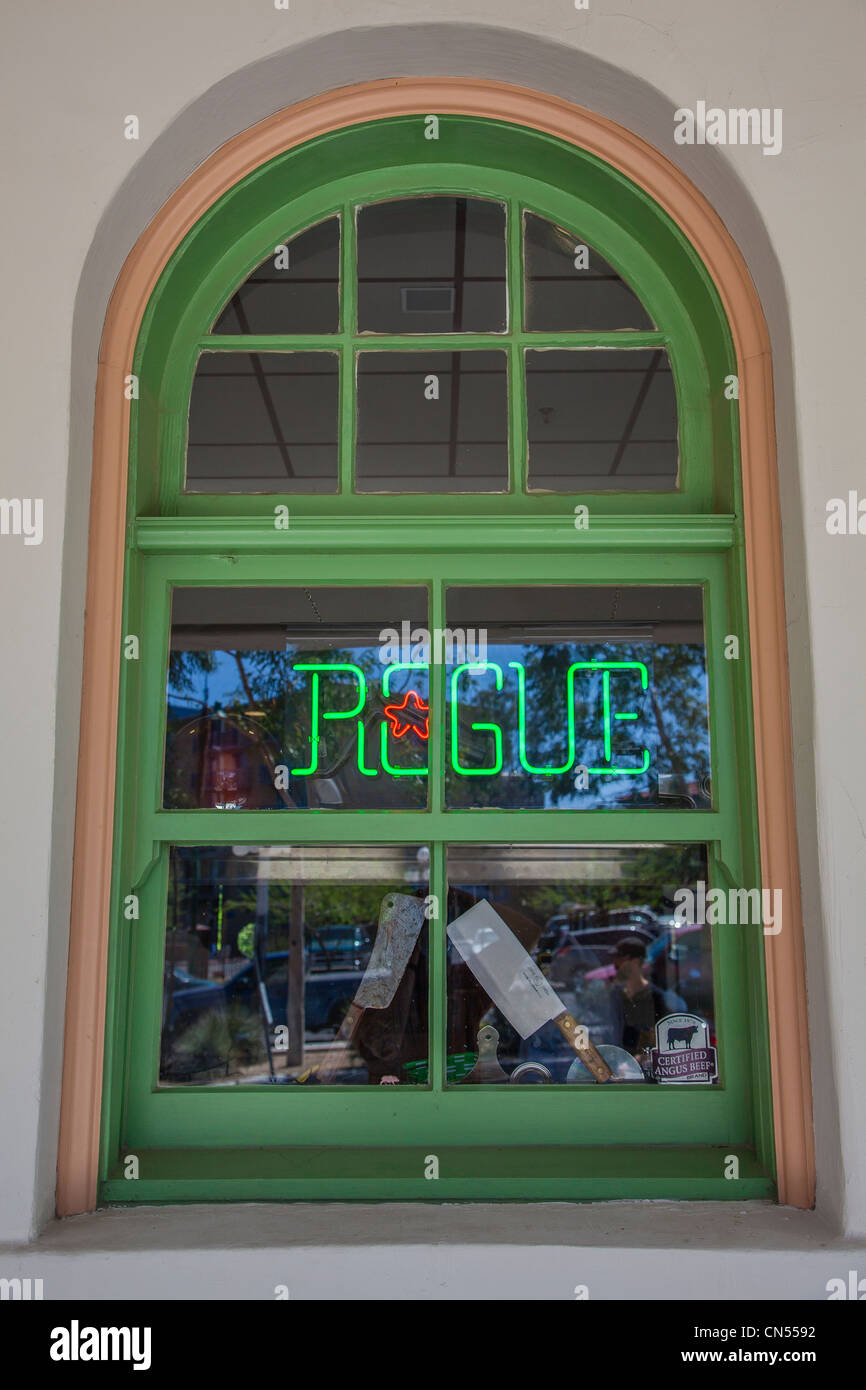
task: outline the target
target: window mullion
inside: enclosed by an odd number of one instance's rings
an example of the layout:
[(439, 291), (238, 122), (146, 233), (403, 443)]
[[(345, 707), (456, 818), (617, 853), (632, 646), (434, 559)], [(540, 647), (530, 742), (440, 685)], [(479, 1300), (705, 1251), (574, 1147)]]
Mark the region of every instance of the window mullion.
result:
[(431, 628), (430, 674), (429, 809), (434, 816), (441, 814), (445, 804), (445, 753), (444, 720), (446, 716), (445, 683), (447, 671), (442, 656), (441, 643), (436, 641), (436, 634), (445, 631), (445, 584), (440, 578), (432, 582), (430, 593), (430, 613), (429, 620)]
[(340, 314), (340, 337), (339, 488), (341, 495), (350, 496), (354, 488), (355, 447), (356, 439), (356, 376), (353, 338), (357, 322), (357, 251), (354, 206), (350, 201), (343, 205), (341, 220)]
[(429, 891), (432, 898), (429, 917), (428, 968), (429, 993), (428, 1014), (428, 1041), (430, 1086), (433, 1092), (441, 1093), (445, 1087), (447, 1059), (447, 962), (446, 958), (447, 880), (446, 848), (444, 840), (438, 839), (430, 843), (431, 854)]
[(527, 487), (527, 431), (525, 377), (523, 367), (523, 350), (520, 344), (524, 315), (522, 238), (522, 216), (519, 200), (511, 199), (508, 204), (507, 219), (507, 266), (509, 349), (509, 379), (508, 383), (510, 475), (509, 490), (516, 494), (525, 494)]
[(218, 810), (209, 809), (141, 811), (140, 838), (149, 846), (160, 841), (183, 844), (356, 843), (384, 844), (419, 843), (435, 838), (470, 843), (484, 843), (496, 838), (508, 843), (706, 843), (717, 841), (736, 850), (738, 829), (737, 814), (681, 809), (585, 810), (506, 810), (486, 808), (453, 810), (437, 814), (416, 810), (397, 813), (392, 811)]
[[(441, 1093), (446, 1083), (447, 1051), (447, 944), (446, 933), (447, 911), (447, 877), (446, 844), (442, 835), (434, 835), (431, 845), (430, 890), (437, 910), (429, 916), (429, 1050), (431, 1087), (434, 1092)], [(447, 667), (443, 659), (443, 643), (436, 638), (446, 628), (446, 582), (437, 577), (431, 584), (428, 622), (431, 628), (429, 698), (430, 708), (429, 789), (429, 805), (433, 825), (445, 823), (445, 735)]]

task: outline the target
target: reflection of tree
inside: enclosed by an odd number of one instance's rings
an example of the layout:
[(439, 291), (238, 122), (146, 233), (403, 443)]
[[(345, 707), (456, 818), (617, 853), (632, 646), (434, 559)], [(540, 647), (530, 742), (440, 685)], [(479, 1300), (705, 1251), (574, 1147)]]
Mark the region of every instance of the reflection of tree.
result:
[[(547, 804), (590, 808), (626, 802), (655, 803), (661, 775), (698, 783), (709, 775), (707, 688), (704, 647), (698, 644), (596, 643), (540, 643), (490, 654), (503, 668), (503, 689), (497, 693), (492, 675), (462, 679), (459, 702), (459, 755), (462, 768), (476, 769), (481, 775), (460, 775), (448, 764), (449, 801), (453, 805), (535, 807)], [(196, 717), (170, 718), (166, 781), (167, 805), (203, 805), (203, 781), (212, 721), (222, 719), (242, 732), (246, 757), (267, 769), (269, 804), (295, 805), (290, 792), (276, 785), (276, 765), (305, 766), (310, 761), (313, 683), (308, 672), (293, 669), (300, 663), (353, 664), (363, 672), (368, 685), (365, 715), (367, 765), (376, 765), (379, 727), (385, 702), (381, 689), (383, 668), (376, 647), (307, 651), (292, 648), (281, 650), (174, 651), (169, 664), (169, 700), (193, 699), (200, 707)], [(561, 766), (567, 759), (567, 672), (576, 661), (641, 661), (650, 672), (648, 693), (642, 694), (637, 675), (613, 673), (611, 685), (614, 708), (638, 711), (638, 721), (614, 724), (614, 765), (638, 766), (643, 748), (651, 750), (649, 771), (636, 775), (591, 774), (587, 790), (574, 789), (574, 767), (562, 773), (538, 774), (524, 771), (519, 760), (517, 678), (507, 659), (520, 657), (526, 672), (526, 759), (534, 766)], [(574, 682), (575, 766), (600, 767), (605, 764), (600, 671), (579, 671)], [(357, 754), (357, 721), (319, 720), (318, 777), (338, 776)], [(200, 781), (197, 793), (190, 793), (172, 740), (198, 720)], [(351, 672), (334, 672), (327, 681), (327, 711), (349, 713), (358, 702), (358, 682)], [(490, 730), (472, 730), (472, 724), (496, 724), (502, 731), (503, 766), (498, 775), (482, 775), (493, 764), (494, 742)], [(421, 673), (403, 672), (395, 676), (391, 696), (424, 679)], [(217, 703), (208, 703), (208, 684), (218, 674), (224, 694)], [(395, 757), (421, 754), (412, 742), (395, 746)], [(233, 668), (238, 682), (232, 688), (229, 667)]]
[[(260, 730), (253, 725), (253, 738), (269, 770), (271, 780), (284, 803), (288, 806), (294, 805), (287, 789), (277, 784), (276, 767), (276, 760), (271, 751), (268, 738), (268, 730), (264, 728)], [(231, 653), (235, 661), (246, 698), (248, 711), (254, 707), (256, 698), (250, 684), (250, 680), (240, 652), (236, 650)]]
[(698, 779), (709, 775), (708, 693), (704, 646), (697, 644), (659, 645), (654, 649), (652, 689), (654, 715), (660, 739), (668, 757), (665, 765), (659, 758), (660, 770), (686, 773)]
[[(173, 651), (170, 655), (168, 699), (199, 705), (197, 715), (170, 718), (166, 766), (166, 804), (176, 807), (204, 804), (205, 771), (216, 721), (238, 730), (246, 762), (267, 767), (271, 803), (296, 804), (287, 789), (277, 785), (277, 765), (299, 766), (308, 762), (312, 729), (312, 683), (309, 672), (293, 669), (300, 662), (351, 663), (360, 668), (368, 681), (382, 669), (375, 650), (319, 650), (308, 654), (293, 648), (248, 650)], [(357, 739), (355, 722), (324, 724), (319, 725), (320, 775), (327, 775), (354, 754)], [(358, 684), (351, 672), (335, 672), (328, 683), (328, 711), (347, 712), (357, 704)], [(197, 732), (196, 757), (199, 765), (198, 788), (192, 796), (184, 779), (180, 739), (184, 733)], [(218, 675), (225, 686), (229, 679), (230, 662), (239, 682), (212, 702), (208, 697), (209, 681)]]
[[(707, 695), (704, 648), (697, 644), (604, 643), (600, 644), (549, 643), (522, 648), (520, 654), (526, 673), (526, 759), (534, 766), (558, 767), (567, 762), (567, 699), (569, 666), (578, 661), (641, 661), (649, 671), (648, 693), (641, 692), (637, 673), (611, 676), (612, 703), (639, 713), (638, 721), (614, 725), (614, 745), (625, 766), (638, 765), (643, 747), (651, 751), (648, 773), (621, 777), (591, 774), (587, 791), (574, 791), (574, 767), (562, 773), (539, 774), (521, 773), (518, 752), (516, 679), (503, 656), (503, 692), (496, 692), (492, 677), (465, 683), (460, 698), (460, 743), (462, 764), (482, 766), (490, 762), (491, 735), (485, 731), (470, 732), (472, 723), (497, 723), (503, 731), (504, 774), (496, 778), (450, 776), (451, 797), (459, 804), (534, 805), (543, 794), (551, 805), (601, 806), (617, 800), (656, 799), (659, 775), (680, 773), (698, 782), (709, 774)], [(580, 671), (573, 686), (576, 739), (574, 766), (599, 767), (605, 765), (600, 671)]]
[(577, 909), (573, 925), (590, 924), (589, 913), (644, 906), (661, 915), (671, 914), (673, 908), (672, 895), (678, 887), (694, 885), (701, 877), (706, 878), (706, 860), (704, 847), (700, 845), (668, 846), (628, 850), (621, 878), (578, 878), (548, 882), (516, 884), (509, 887), (509, 902), (543, 925), (557, 913)]
[(170, 693), (177, 695), (188, 695), (199, 696), (199, 689), (202, 683), (201, 678), (213, 673), (216, 668), (216, 653), (211, 651), (173, 651), (169, 655), (168, 684)]
[(674, 905), (672, 895), (680, 886), (694, 886), (699, 879), (706, 879), (706, 853), (704, 845), (687, 845), (678, 846), (665, 846), (640, 850), (635, 853), (630, 864), (630, 877), (644, 895), (640, 900), (662, 915), (672, 913)]
[[(236, 945), (238, 935), (250, 924), (257, 921), (262, 910), (258, 880), (250, 866), (259, 862), (195, 849), (180, 848), (172, 856), (168, 922), (168, 931), (193, 933), (199, 921), (215, 918), (220, 889), (223, 897), (223, 939), (231, 954), (241, 954)], [(320, 928), (331, 926), (360, 926), (375, 933), (383, 898), (389, 892), (410, 892), (405, 883), (309, 882), (304, 884), (303, 919), (307, 940)], [(267, 951), (287, 950), (293, 909), (292, 894), (294, 883), (269, 880), (266, 885)], [(416, 891), (426, 892), (426, 886)]]
[[(543, 648), (537, 658), (527, 662), (527, 709), (532, 711), (533, 730), (541, 756), (536, 761), (552, 764), (563, 763), (567, 672), (572, 661), (641, 661), (649, 670), (649, 690), (642, 696), (636, 676), (619, 688), (631, 691), (626, 708), (637, 710), (641, 716), (633, 726), (635, 752), (628, 755), (628, 763), (638, 763), (639, 745), (650, 749), (650, 769), (645, 775), (629, 777), (629, 799), (654, 795), (659, 774), (692, 770), (698, 777), (708, 774), (706, 683), (703, 646), (689, 644), (659, 645), (620, 643), (588, 646), (555, 644)], [(597, 767), (604, 764), (603, 728), (601, 723), (600, 674), (576, 682), (575, 714), (577, 735), (576, 763)], [(573, 772), (549, 778), (554, 800), (570, 799), (573, 794)], [(597, 778), (591, 778), (598, 800), (602, 799)], [(587, 793), (578, 794), (579, 804), (586, 804)]]

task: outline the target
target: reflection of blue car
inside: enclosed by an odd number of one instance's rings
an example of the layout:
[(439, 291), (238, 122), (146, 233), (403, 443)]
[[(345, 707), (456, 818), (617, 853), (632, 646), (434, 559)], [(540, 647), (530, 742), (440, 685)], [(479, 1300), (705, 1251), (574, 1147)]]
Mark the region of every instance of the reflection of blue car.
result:
[(309, 937), (304, 951), (308, 970), (364, 969), (369, 961), (372, 948), (372, 938), (369, 930), (361, 926), (336, 925), (319, 928)]
[[(363, 978), (363, 971), (359, 969), (344, 969), (306, 975), (304, 992), (305, 1014), (305, 1032), (328, 1030), (336, 1031)], [(265, 984), (274, 1024), (287, 1024), (288, 952), (275, 952), (267, 956), (265, 971)], [(253, 1009), (258, 1007), (258, 987), (254, 964), (249, 962), (223, 986), (228, 1002), (240, 1002)]]
[[(182, 1030), (204, 1012), (221, 1010), (234, 1003), (257, 1012), (260, 1004), (255, 966), (250, 961), (226, 982), (200, 980), (175, 966), (173, 973), (173, 988), (166, 1014), (166, 1030), (171, 1031)], [(363, 971), (358, 969), (325, 971), (305, 976), (305, 1032), (336, 1031), (363, 977)], [(274, 1024), (287, 1023), (288, 952), (275, 952), (266, 957), (265, 983)]]
[[(171, 997), (166, 999), (166, 1013), (165, 1026), (169, 1029), (185, 1026), (201, 1013), (219, 1006), (222, 1000), (222, 986), (220, 982), (209, 981), (192, 975), (182, 968), (175, 966), (171, 972)], [(163, 988), (168, 995), (168, 981)]]

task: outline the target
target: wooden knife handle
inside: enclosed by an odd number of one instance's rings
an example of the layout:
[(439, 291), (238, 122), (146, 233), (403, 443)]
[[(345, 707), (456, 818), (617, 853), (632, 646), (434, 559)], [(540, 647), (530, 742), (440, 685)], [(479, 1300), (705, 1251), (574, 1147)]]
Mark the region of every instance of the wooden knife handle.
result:
[(592, 1075), (596, 1082), (603, 1083), (613, 1080), (613, 1073), (596, 1048), (586, 1035), (586, 1031), (567, 1011), (555, 1018), (555, 1023)]

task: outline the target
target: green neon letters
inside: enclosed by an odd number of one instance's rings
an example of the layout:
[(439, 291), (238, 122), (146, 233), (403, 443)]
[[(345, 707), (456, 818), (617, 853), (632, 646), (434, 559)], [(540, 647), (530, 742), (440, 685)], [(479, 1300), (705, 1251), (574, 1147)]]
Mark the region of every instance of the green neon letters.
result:
[[(526, 671), (522, 662), (508, 661), (508, 667), (517, 673), (518, 755), (521, 768), (532, 775), (551, 776), (567, 773), (576, 762), (575, 685), (578, 672), (598, 672), (601, 676), (604, 764), (586, 769), (592, 774), (603, 776), (639, 775), (649, 770), (650, 751), (643, 748), (641, 764), (635, 768), (612, 765), (613, 721), (630, 721), (639, 719), (636, 711), (619, 711), (612, 709), (611, 674), (630, 672), (638, 673), (642, 691), (648, 691), (649, 673), (645, 663), (636, 660), (624, 661), (597, 660), (572, 662), (566, 673), (566, 709), (567, 759), (557, 766), (538, 766), (529, 761), (527, 743)], [(320, 720), (357, 719), (357, 763), (364, 776), (378, 776), (377, 769), (365, 766), (365, 723), (362, 714), (367, 702), (367, 680), (361, 667), (352, 663), (300, 663), (292, 669), (312, 672), (311, 709), (310, 766), (291, 769), (294, 776), (315, 775), (319, 770)], [(503, 691), (503, 668), (493, 661), (461, 663), (452, 671), (450, 689), (450, 752), (452, 769), (460, 776), (496, 776), (503, 769), (503, 737), (500, 725), (490, 722), (472, 722), (469, 730), (492, 734), (492, 764), (485, 767), (468, 767), (461, 763), (459, 713), (461, 686), (467, 679), (493, 673), (497, 693)], [(321, 709), (320, 679), (323, 673), (350, 672), (358, 681), (358, 702), (351, 710), (338, 712)], [(385, 719), (380, 724), (380, 755), (382, 771), (390, 776), (427, 776), (428, 766), (394, 767), (389, 758), (390, 723)], [(400, 670), (427, 672), (430, 668), (423, 662), (400, 662), (385, 667), (382, 678), (382, 695), (388, 698), (393, 675)]]
[(464, 663), (456, 667), (451, 677), (451, 758), (454, 771), (461, 775), (489, 776), (497, 774), (502, 769), (502, 734), (498, 725), (486, 723), (474, 723), (469, 726), (474, 731), (490, 731), (494, 738), (494, 766), (490, 768), (466, 768), (460, 766), (458, 756), (459, 729), (458, 724), (458, 680), (464, 672), (482, 675), (488, 670), (493, 670), (496, 674), (496, 689), (501, 692), (503, 683), (503, 670), (497, 663), (486, 662)]
[[(607, 764), (611, 761), (611, 722), (610, 671), (632, 669), (640, 672), (642, 690), (648, 690), (648, 672), (644, 663), (636, 661), (593, 661), (575, 662), (568, 669), (566, 680), (566, 706), (568, 749), (568, 759), (563, 765), (555, 767), (538, 767), (529, 763), (526, 752), (526, 723), (525, 669), (522, 663), (510, 661), (508, 666), (516, 670), (518, 682), (519, 737), (518, 743), (520, 764), (526, 772), (541, 775), (555, 775), (569, 771), (575, 762), (574, 684), (576, 672), (583, 670), (602, 671), (604, 735), (604, 757)], [(649, 750), (643, 749), (642, 766), (635, 768), (605, 767), (587, 769), (591, 773), (603, 775), (636, 775), (649, 770)], [(613, 719), (630, 720), (639, 718), (636, 712), (620, 713), (613, 713)]]
[[(610, 763), (611, 755), (611, 729), (610, 674), (611, 670), (634, 669), (640, 671), (642, 691), (648, 690), (648, 672), (644, 663), (636, 661), (605, 661), (576, 663), (569, 670), (569, 677), (574, 669), (593, 669), (602, 670), (604, 738), (604, 755), (606, 763)], [(650, 758), (649, 750), (643, 749), (642, 766), (635, 768), (608, 767), (596, 768), (588, 768), (589, 773), (605, 775), (638, 775), (648, 770)], [(614, 713), (613, 718), (624, 720), (637, 719), (637, 714), (633, 712), (626, 713)]]
[[(358, 715), (366, 704), (366, 678), (361, 668), (353, 663), (300, 663), (292, 668), (298, 671), (312, 671), (311, 716), (311, 734), (310, 738), (312, 758), (310, 766), (306, 768), (295, 768), (290, 771), (292, 776), (304, 776), (316, 773), (318, 766), (320, 737), (319, 726), (319, 682), (321, 672), (349, 671), (357, 677), (359, 684), (359, 698), (357, 706), (352, 711), (340, 712), (322, 712), (321, 718), (334, 720), (352, 718)], [(358, 719), (358, 759), (360, 770), (366, 774), (367, 770), (363, 765), (364, 735), (363, 720)]]
[(508, 666), (517, 670), (518, 688), (519, 757), (521, 765), (526, 772), (543, 775), (553, 775), (566, 772), (573, 766), (575, 759), (574, 679), (575, 665), (569, 667), (566, 684), (566, 705), (568, 748), (568, 759), (561, 767), (537, 767), (530, 764), (526, 755), (526, 716), (525, 669), (522, 663), (510, 661)]

